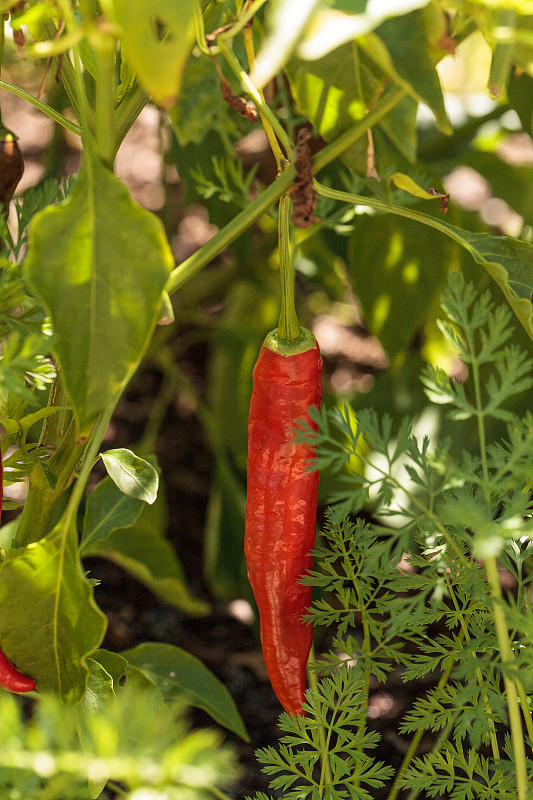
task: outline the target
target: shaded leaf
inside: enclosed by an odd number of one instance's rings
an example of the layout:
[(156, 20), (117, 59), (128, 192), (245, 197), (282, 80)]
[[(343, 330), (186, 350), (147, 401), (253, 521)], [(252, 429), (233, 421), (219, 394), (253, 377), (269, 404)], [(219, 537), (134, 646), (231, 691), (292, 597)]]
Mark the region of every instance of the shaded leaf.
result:
[(81, 553), (99, 541), (105, 540), (116, 529), (130, 527), (136, 522), (144, 507), (143, 501), (124, 494), (108, 476), (101, 481), (91, 493), (87, 501), (80, 547)]
[[(416, 11), (383, 23), (376, 32), (384, 42), (390, 55), (392, 71), (395, 77), (413, 97), (427, 105), (433, 111), (439, 129), (444, 133), (449, 134), (453, 132), (445, 109), (443, 95), (439, 77), (435, 67), (444, 54), (441, 50), (433, 54), (429, 37), (432, 32), (436, 41), (444, 31), (444, 16), (430, 7), (421, 11)], [(438, 27), (436, 31), (430, 30), (434, 26)]]
[(165, 602), (179, 608), (192, 615), (201, 615), (207, 613), (208, 607), (204, 602), (192, 596), (189, 590), (183, 569), (170, 543), (164, 538), (167, 527), (166, 508), (165, 500), (160, 490), (157, 500), (151, 505), (145, 505), (140, 516), (135, 524), (129, 528), (116, 529), (104, 540), (95, 541), (89, 546), (84, 547), (83, 556), (97, 556), (109, 559), (127, 571)]
[(158, 643), (144, 643), (130, 650), (123, 651), (121, 655), (146, 675), (158, 687), (165, 698), (185, 698), (188, 703), (205, 711), (216, 721), (245, 740), (249, 741), (244, 725), (233, 700), (227, 689), (205, 665), (195, 657), (180, 648), (171, 645)]
[(407, 349), (416, 333), (439, 312), (439, 296), (444, 287), (448, 268), (454, 262), (453, 245), (446, 243), (439, 247), (435, 246), (436, 237), (434, 232), (421, 226), (415, 222), (390, 215), (386, 216), (360, 216), (355, 223), (348, 250), (348, 261), (355, 291), (362, 305), (365, 319), (370, 331), (377, 336), (391, 359)]

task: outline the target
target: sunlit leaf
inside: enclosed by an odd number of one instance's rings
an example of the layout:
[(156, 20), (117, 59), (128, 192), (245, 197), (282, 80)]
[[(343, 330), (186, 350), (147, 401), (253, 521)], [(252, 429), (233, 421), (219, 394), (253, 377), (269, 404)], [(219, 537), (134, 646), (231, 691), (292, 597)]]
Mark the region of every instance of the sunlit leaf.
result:
[(143, 500), (124, 494), (108, 476), (98, 484), (89, 496), (86, 506), (82, 536), (80, 546), (80, 550), (88, 549), (97, 542), (104, 540), (116, 529), (129, 527), (135, 523), (144, 508)]
[(56, 693), (66, 704), (74, 704), (80, 700), (85, 691), (88, 674), (85, 658), (100, 645), (106, 628), (106, 618), (94, 604), (92, 588), (81, 570), (77, 553), (75, 531), (66, 529), (61, 523), (45, 538), (24, 548), (10, 551), (0, 566), (0, 639), (6, 655), (15, 662), (20, 670), (36, 680), (38, 691)]
[(126, 187), (96, 159), (87, 154), (70, 198), (59, 205), (49, 207), (35, 216), (30, 228), (30, 240), (26, 266), (30, 286), (50, 311), (54, 332), (55, 351), (61, 365), (66, 386), (83, 430), (89, 427), (107, 404), (120, 392), (135, 370), (147, 346), (158, 316), (162, 292), (174, 261), (160, 221), (133, 201)]
[(120, 28), (122, 45), (126, 58), (136, 72), (139, 80), (153, 97), (156, 103), (166, 108), (173, 105), (180, 91), (183, 68), (195, 40), (194, 17), (194, 0), (112, 0), (111, 6), (114, 19)]
[(154, 466), (144, 459), (136, 455), (132, 451), (125, 448), (119, 448), (103, 452), (101, 456), (110, 477), (119, 489), (126, 495), (146, 502), (150, 504), (154, 502), (157, 496), (159, 481), (158, 473)]

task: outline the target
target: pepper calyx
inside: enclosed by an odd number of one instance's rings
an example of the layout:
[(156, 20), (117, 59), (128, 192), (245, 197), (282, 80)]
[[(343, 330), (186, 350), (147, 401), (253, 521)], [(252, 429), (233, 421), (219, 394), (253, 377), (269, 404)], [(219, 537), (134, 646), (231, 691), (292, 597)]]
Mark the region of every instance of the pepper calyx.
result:
[(306, 328), (300, 326), (300, 332), (298, 337), (294, 339), (289, 339), (280, 337), (278, 328), (277, 328), (268, 333), (263, 343), (263, 347), (268, 349), (284, 357), (287, 357), (300, 354), (317, 348), (317, 342), (313, 334)]

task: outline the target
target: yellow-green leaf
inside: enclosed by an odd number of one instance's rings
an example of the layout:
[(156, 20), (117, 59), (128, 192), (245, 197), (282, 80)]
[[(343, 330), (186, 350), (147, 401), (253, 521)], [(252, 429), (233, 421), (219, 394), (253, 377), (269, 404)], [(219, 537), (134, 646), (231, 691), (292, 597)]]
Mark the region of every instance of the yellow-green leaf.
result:
[(124, 54), (136, 73), (139, 80), (152, 96), (155, 102), (163, 107), (168, 108), (174, 104), (179, 94), (184, 66), (195, 40), (194, 15), (194, 0), (113, 0), (112, 12), (121, 32), (121, 46)]

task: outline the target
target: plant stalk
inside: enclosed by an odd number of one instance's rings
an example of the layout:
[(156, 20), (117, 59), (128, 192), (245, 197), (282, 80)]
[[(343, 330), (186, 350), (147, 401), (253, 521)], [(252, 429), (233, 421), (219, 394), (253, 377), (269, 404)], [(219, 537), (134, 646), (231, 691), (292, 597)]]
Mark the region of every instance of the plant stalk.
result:
[(114, 113), (115, 97), (115, 59), (116, 43), (114, 38), (109, 34), (99, 34), (93, 37), (96, 68), (95, 128), (97, 149), (101, 159), (108, 166), (112, 168), (115, 155), (115, 117)]
[(515, 682), (505, 671), (514, 664), (514, 656), (509, 639), (507, 626), (503, 604), (503, 600), (495, 557), (486, 557), (485, 564), (487, 578), (491, 591), (493, 616), (502, 663), (504, 668), (503, 677), (507, 701), (512, 746), (514, 755), (518, 796), (518, 800), (528, 800), (528, 783), (527, 766), (524, 742), (524, 736)]
[(291, 256), (290, 237), (290, 212), (291, 202), (290, 197), (288, 192), (281, 197), (279, 205), (278, 236), (278, 244), (281, 287), (281, 308), (278, 326), (279, 335), (283, 339), (297, 339), (300, 333), (300, 327), (295, 308), (294, 285), (294, 270)]
[[(284, 157), (273, 129), (262, 108), (259, 111), (263, 128), (268, 139), (272, 152), (276, 161), (278, 172), (282, 169)], [(249, 69), (251, 70), (255, 61), (255, 54), (253, 36), (253, 30), (251, 26), (247, 26), (243, 28), (243, 38), (247, 56)], [(266, 101), (262, 90), (258, 90), (263, 103)]]

